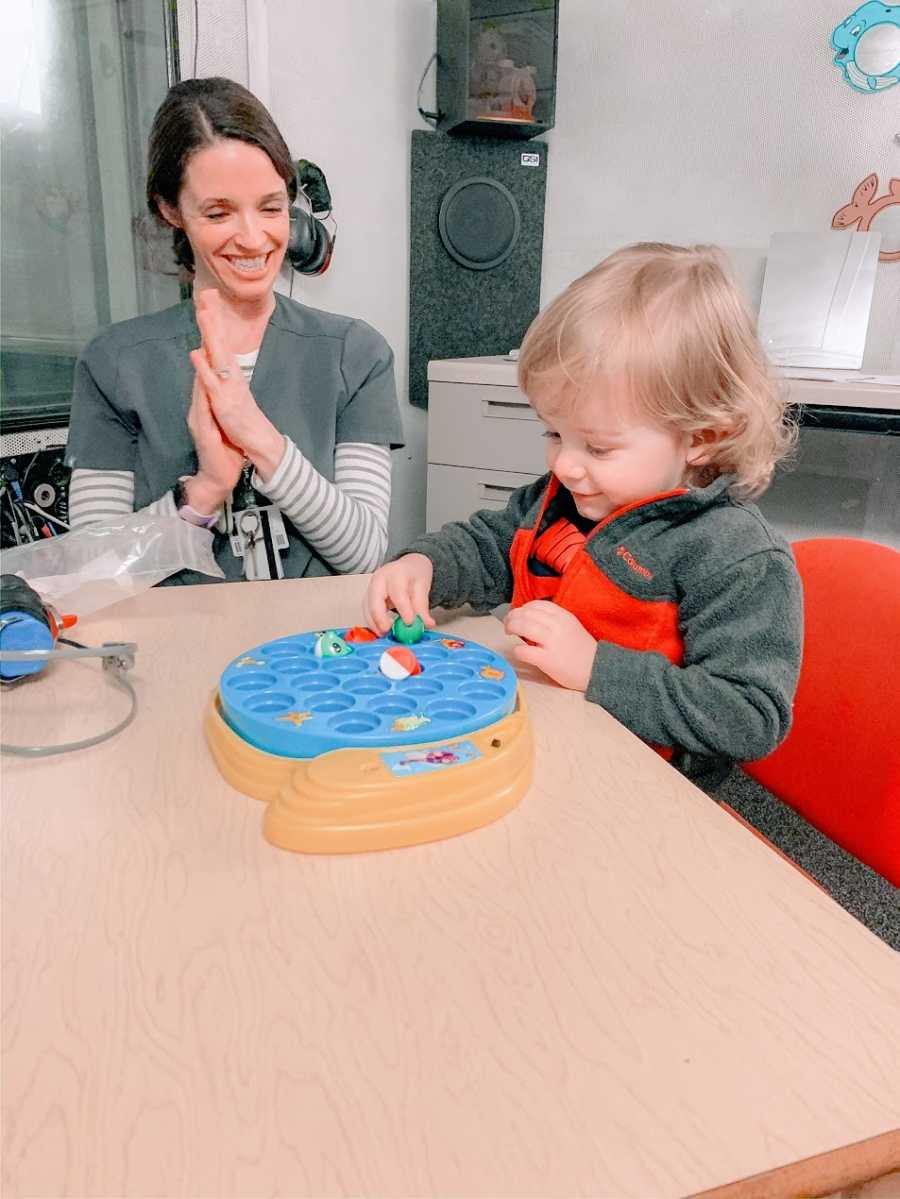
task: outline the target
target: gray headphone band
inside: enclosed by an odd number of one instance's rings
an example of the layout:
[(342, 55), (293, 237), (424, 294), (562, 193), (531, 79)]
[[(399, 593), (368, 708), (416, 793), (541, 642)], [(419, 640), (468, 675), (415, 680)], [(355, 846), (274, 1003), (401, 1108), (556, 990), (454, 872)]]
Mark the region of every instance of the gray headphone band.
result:
[[(78, 741), (49, 746), (25, 746), (0, 743), (0, 754), (34, 758), (58, 755), (102, 743), (125, 729), (133, 721), (137, 711), (137, 695), (126, 673), (134, 664), (137, 647), (135, 643), (114, 642), (95, 647), (56, 648), (52, 650), (0, 651), (0, 661), (9, 662), (70, 660), (96, 657), (100, 659), (112, 685), (125, 692), (130, 697), (130, 708), (126, 716), (112, 728), (98, 735)], [(17, 679), (3, 680), (4, 689), (8, 689), (33, 680), (35, 676), (27, 675)]]

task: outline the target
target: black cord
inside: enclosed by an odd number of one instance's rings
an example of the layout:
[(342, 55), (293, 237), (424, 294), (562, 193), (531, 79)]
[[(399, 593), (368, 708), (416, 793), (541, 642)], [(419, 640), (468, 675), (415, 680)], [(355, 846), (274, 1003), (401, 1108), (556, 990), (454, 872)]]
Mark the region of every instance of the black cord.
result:
[(17, 546), (21, 544), (20, 532), (15, 514), (15, 506), (8, 487), (0, 493), (0, 519), (2, 519), (3, 511), (3, 507), (2, 502), (3, 498), (7, 498), (9, 502), (9, 510), (7, 517), (10, 529), (10, 546)]
[(199, 0), (194, 0), (194, 36), (193, 59), (193, 76), (195, 79), (197, 75), (198, 59), (199, 33)]
[(417, 91), (417, 109), (422, 118), (436, 126), (442, 114), (438, 111), (432, 112), (423, 109), (421, 101), (421, 95), (425, 80), (432, 63), (436, 62), (438, 57), (437, 52), (434, 52), (427, 62), (422, 74)]
[(38, 454), (43, 451), (33, 451), (20, 483), (24, 497), (26, 484), (31, 471), (35, 464)]
[(41, 540), (40, 534), (36, 528), (33, 516), (26, 507), (27, 502), (26, 497), (26, 487), (29, 476), (36, 462), (38, 456), (42, 451), (34, 451), (20, 481), (20, 486), (22, 494), (22, 503), (23, 509), (28, 517), (33, 535), (35, 541)]

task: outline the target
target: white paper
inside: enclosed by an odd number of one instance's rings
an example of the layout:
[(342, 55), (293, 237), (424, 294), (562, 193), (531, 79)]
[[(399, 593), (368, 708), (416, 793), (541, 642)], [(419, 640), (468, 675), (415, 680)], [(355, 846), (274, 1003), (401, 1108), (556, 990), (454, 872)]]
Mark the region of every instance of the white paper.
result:
[(772, 362), (783, 366), (858, 370), (862, 364), (881, 240), (880, 234), (848, 231), (830, 231), (819, 233), (774, 234), (771, 239), (759, 316), (759, 335)]

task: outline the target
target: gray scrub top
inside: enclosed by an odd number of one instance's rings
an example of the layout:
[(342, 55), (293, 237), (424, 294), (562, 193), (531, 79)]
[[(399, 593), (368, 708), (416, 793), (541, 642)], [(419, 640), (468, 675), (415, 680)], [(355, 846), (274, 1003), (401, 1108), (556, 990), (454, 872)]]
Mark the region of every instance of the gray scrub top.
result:
[[(102, 331), (87, 345), (76, 366), (67, 454), (69, 467), (96, 470), (127, 470), (135, 473), (134, 509), (143, 508), (173, 488), (179, 477), (197, 472), (197, 457), (186, 421), (191, 401), (194, 372), (187, 355), (201, 344), (192, 300), (160, 312), (120, 322)], [(279, 431), (289, 437), (323, 476), (333, 482), (335, 444), (348, 441), (402, 447), (402, 427), (396, 395), (392, 352), (383, 337), (363, 321), (310, 308), (275, 293), (275, 307), (267, 327), (252, 376), (251, 390), (259, 406)], [(337, 574), (299, 534), (290, 521), (284, 520), (290, 544), (282, 558), (285, 577)], [(243, 578), (241, 561), (232, 554), (226, 534), (215, 532), (215, 557), (229, 579)], [(208, 577), (185, 571), (167, 581), (178, 583), (213, 582)]]

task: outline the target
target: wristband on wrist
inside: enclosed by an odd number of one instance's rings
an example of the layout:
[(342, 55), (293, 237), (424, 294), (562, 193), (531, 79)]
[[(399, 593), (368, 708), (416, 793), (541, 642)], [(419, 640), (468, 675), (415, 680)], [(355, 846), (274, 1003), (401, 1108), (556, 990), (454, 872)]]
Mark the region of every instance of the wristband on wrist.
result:
[(210, 529), (217, 521), (219, 513), (207, 514), (200, 513), (188, 503), (184, 485), (186, 480), (190, 476), (181, 476), (173, 488), (173, 497), (178, 517), (195, 526)]

